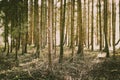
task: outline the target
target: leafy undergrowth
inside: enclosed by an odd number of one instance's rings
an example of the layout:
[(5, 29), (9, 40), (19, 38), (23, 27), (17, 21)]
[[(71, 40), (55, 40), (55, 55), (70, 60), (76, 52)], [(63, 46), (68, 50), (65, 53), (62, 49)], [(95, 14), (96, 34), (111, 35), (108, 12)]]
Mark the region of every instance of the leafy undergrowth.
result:
[[(33, 54), (25, 54), (24, 56), (20, 56), (19, 59), (19, 61), (14, 61), (14, 59), (10, 58), (5, 58), (1, 57), (0, 60), (0, 80), (120, 80), (120, 55), (117, 55), (115, 60), (111, 57), (112, 58), (104, 59), (106, 58), (100, 59), (96, 58), (96, 57), (99, 52), (95, 52), (86, 51), (85, 50), (84, 59), (79, 56), (81, 55), (74, 56), (73, 62), (71, 62), (71, 58), (66, 56), (63, 61), (64, 61), (62, 64), (58, 63), (58, 57), (54, 58), (54, 60), (52, 60), (53, 66), (52, 64), (52, 69), (51, 73), (48, 69), (48, 60), (46, 56), (47, 55), (40, 55), (42, 56), (38, 59), (35, 59), (33, 56)], [(68, 53), (70, 52), (68, 48), (66, 51), (66, 53)], [(43, 51), (44, 52), (47, 50)]]

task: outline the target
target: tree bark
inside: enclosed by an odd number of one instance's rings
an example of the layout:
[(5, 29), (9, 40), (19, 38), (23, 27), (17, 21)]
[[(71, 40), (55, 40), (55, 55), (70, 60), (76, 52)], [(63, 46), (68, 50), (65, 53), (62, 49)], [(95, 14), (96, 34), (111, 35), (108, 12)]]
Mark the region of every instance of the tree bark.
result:
[(89, 18), (90, 14), (89, 11), (90, 13), (90, 1), (88, 0), (88, 50), (89, 48), (89, 31), (90, 23), (89, 25), (90, 21), (89, 23), (90, 16)]
[(107, 38), (107, 29), (108, 25), (107, 24), (108, 20), (107, 13), (108, 15), (107, 11), (108, 13), (107, 8), (107, 0), (104, 0), (104, 30), (105, 42), (105, 47), (103, 51), (107, 53), (106, 57), (107, 57), (111, 56), (109, 54), (109, 50)]
[(82, 5), (81, 0), (77, 0), (78, 8), (78, 18), (79, 16), (78, 21), (79, 21), (77, 25), (78, 27), (79, 25), (79, 42), (77, 54), (80, 54), (82, 58), (83, 54), (83, 33), (82, 20)]
[(91, 49), (93, 52), (94, 48), (94, 0), (92, 0), (92, 13), (91, 20), (92, 18), (91, 22), (92, 20), (91, 27)]
[(75, 0), (71, 0), (72, 7), (71, 10), (71, 46), (72, 52), (71, 57), (72, 55), (72, 59), (73, 61), (74, 51), (74, 43), (75, 45), (74, 40), (74, 27), (75, 29), (74, 24), (74, 14), (75, 4)]
[(112, 32), (113, 44), (112, 42), (113, 48), (113, 56), (115, 56), (115, 35), (116, 23), (116, 15), (115, 10), (116, 12), (115, 7), (115, 2), (116, 1), (112, 0)]
[(63, 51), (64, 44), (63, 46), (64, 42), (64, 35), (65, 21), (65, 14), (66, 4), (66, 0), (64, 0), (64, 8), (63, 6), (62, 8), (63, 0), (61, 0), (61, 5), (60, 18), (61, 16), (60, 21), (60, 52), (59, 63), (60, 63), (64, 62), (62, 61), (63, 59), (63, 55), (64, 49)]
[(101, 0), (99, 0), (99, 27), (100, 39), (100, 46), (99, 47), (101, 52), (102, 48), (102, 32), (101, 19)]
[(49, 70), (52, 71), (52, 61), (51, 57), (52, 51), (52, 0), (49, 0), (48, 3), (48, 61), (49, 65), (48, 63), (49, 67)]

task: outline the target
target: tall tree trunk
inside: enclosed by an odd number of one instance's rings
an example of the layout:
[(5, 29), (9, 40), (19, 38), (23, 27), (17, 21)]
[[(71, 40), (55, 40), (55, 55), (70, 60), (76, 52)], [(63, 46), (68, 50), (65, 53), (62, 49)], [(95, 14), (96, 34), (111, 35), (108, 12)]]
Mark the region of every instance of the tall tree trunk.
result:
[(41, 0), (41, 5), (40, 10), (41, 8), (40, 17), (40, 38), (41, 50), (43, 47), (43, 40), (44, 42), (43, 37), (43, 33), (44, 31), (43, 32), (44, 26), (44, 21), (43, 23), (44, 19), (43, 20), (44, 12), (44, 8), (43, 7), (44, 3), (43, 5), (44, 1), (45, 0)]
[(24, 1), (25, 9), (25, 24), (27, 24), (25, 27), (25, 31), (26, 29), (25, 34), (25, 53), (27, 53), (27, 49), (28, 39), (28, 0), (26, 0)]
[(53, 47), (53, 51), (55, 48), (55, 36), (54, 38), (55, 34), (55, 25), (54, 27), (55, 20), (54, 19), (55, 15), (53, 14), (55, 14), (54, 9), (54, 0), (52, 0), (52, 34), (53, 38), (52, 36), (53, 44), (52, 43)]
[(109, 54), (109, 50), (107, 38), (107, 29), (108, 25), (107, 24), (108, 20), (107, 13), (108, 15), (107, 11), (108, 13), (107, 8), (107, 0), (104, 0), (104, 29), (105, 41), (105, 47), (103, 51), (107, 53), (106, 57), (107, 57), (111, 56)]
[(77, 0), (78, 8), (78, 18), (79, 16), (78, 21), (79, 21), (77, 25), (78, 27), (79, 25), (79, 42), (77, 54), (81, 54), (79, 55), (83, 56), (83, 33), (82, 20), (82, 5), (81, 0)]
[(100, 40), (100, 46), (99, 47), (101, 52), (102, 48), (102, 31), (101, 18), (101, 0), (99, 0), (99, 28)]
[(29, 15), (30, 19), (30, 23), (29, 36), (29, 43), (30, 45), (33, 44), (33, 25), (34, 27), (33, 23), (34, 19), (32, 18), (34, 18), (33, 13), (33, 9), (34, 11), (33, 6), (33, 0), (28, 1), (31, 3), (29, 3), (30, 5), (30, 14)]
[(34, 23), (36, 35), (35, 37), (36, 39), (36, 48), (37, 46), (36, 51), (36, 57), (39, 58), (40, 50), (40, 46), (38, 45), (40, 45), (39, 41), (39, 37), (38, 37), (40, 33), (39, 32), (39, 13), (38, 0), (34, 0), (34, 11), (35, 9), (34, 14), (34, 16), (35, 20), (34, 18), (35, 22)]
[(97, 5), (96, 9), (97, 7), (97, 12), (96, 16), (97, 20), (96, 21), (96, 25), (97, 29), (95, 30), (97, 31), (96, 34), (96, 45), (100, 44), (99, 43), (99, 34), (98, 36), (99, 32), (99, 0), (98, 0), (96, 5)]
[(84, 6), (83, 10), (84, 8), (83, 13), (83, 27), (84, 25), (83, 30), (83, 36), (84, 34), (83, 38), (84, 44), (86, 47), (86, 34), (87, 36), (86, 29), (87, 31), (86, 24), (86, 0), (84, 0)]
[(89, 26), (90, 28), (89, 22), (90, 10), (90, 1), (88, 0), (88, 50), (89, 48)]
[(7, 55), (5, 56), (9, 56), (9, 47), (8, 34), (9, 34), (8, 29), (8, 23), (9, 17), (8, 19), (9, 15), (8, 17), (8, 12), (4, 12), (6, 13), (5, 20), (4, 24), (5, 23), (4, 27), (5, 25), (4, 30), (4, 35), (5, 33), (4, 40), (5, 41), (4, 44), (5, 42), (4, 53), (7, 49)]
[(120, 0), (119, 1), (119, 40), (120, 38)]
[(47, 12), (48, 14), (47, 9), (47, 0), (43, 0), (45, 1), (45, 39), (44, 44), (46, 47), (47, 43)]
[(112, 32), (113, 44), (112, 42), (113, 48), (113, 56), (115, 56), (115, 35), (116, 23), (116, 14), (115, 10), (116, 12), (115, 8), (116, 4), (115, 6), (115, 0), (112, 0)]
[(112, 34), (111, 29), (112, 31), (111, 26), (112, 28), (111, 23), (111, 17), (112, 19), (111, 14), (111, 8), (110, 1), (108, 1), (108, 27), (109, 25), (108, 30), (108, 42), (110, 47), (111, 45), (111, 39), (112, 41), (111, 36), (112, 35), (111, 32)]
[(68, 16), (67, 14), (68, 18), (68, 26), (67, 24), (68, 30), (68, 47), (71, 48), (71, 0), (69, 0), (70, 5), (69, 3), (68, 8)]
[(64, 49), (63, 51), (64, 44), (63, 46), (64, 42), (64, 35), (65, 21), (65, 12), (66, 4), (66, 0), (64, 0), (64, 8), (63, 6), (62, 8), (63, 0), (61, 0), (61, 7), (60, 11), (61, 9), (60, 14), (60, 18), (61, 16), (60, 21), (60, 52), (59, 63), (62, 63), (63, 59), (63, 55)]
[[(74, 38), (74, 27), (75, 29), (74, 24), (74, 14), (75, 4), (75, 0), (71, 0), (72, 7), (71, 10), (71, 46), (72, 52), (71, 56), (73, 57), (74, 55), (74, 43), (75, 45)], [(72, 58), (72, 59), (73, 59), (74, 58)]]
[(91, 27), (91, 49), (93, 52), (94, 48), (94, 0), (92, 0), (92, 13), (91, 20), (92, 18), (91, 22), (92, 20)]
[(57, 28), (56, 30), (57, 26), (57, 2), (56, 2), (54, 7), (55, 9), (55, 18), (54, 16), (55, 22), (55, 37), (54, 35), (55, 39), (55, 50), (54, 55), (56, 58), (56, 47), (57, 49), (56, 43), (57, 45), (56, 36), (56, 32)]
[(51, 57), (52, 51), (52, 0), (49, 0), (48, 3), (48, 56), (49, 68), (50, 72), (52, 69), (52, 61)]

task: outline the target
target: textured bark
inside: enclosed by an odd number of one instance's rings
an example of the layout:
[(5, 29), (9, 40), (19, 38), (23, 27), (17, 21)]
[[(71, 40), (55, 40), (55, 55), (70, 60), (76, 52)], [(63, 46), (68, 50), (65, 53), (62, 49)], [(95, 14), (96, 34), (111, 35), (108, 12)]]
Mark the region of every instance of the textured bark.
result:
[(98, 36), (99, 32), (99, 0), (98, 0), (96, 5), (97, 7), (96, 6), (97, 10), (96, 19), (97, 17), (96, 22), (96, 28), (97, 26), (96, 32), (97, 30), (96, 35), (96, 42), (97, 40), (96, 45), (99, 45), (99, 34)]
[(91, 27), (91, 49), (93, 52), (94, 48), (94, 0), (92, 0), (92, 11), (91, 22), (92, 20)]
[(29, 43), (30, 45), (33, 44), (33, 35), (34, 37), (33, 33), (34, 29), (32, 28), (34, 28), (34, 24), (32, 23), (34, 23), (34, 19), (32, 18), (34, 18), (33, 11), (34, 10), (33, 7), (33, 0), (30, 0), (30, 4), (29, 2), (30, 6), (30, 14), (29, 15), (30, 19), (30, 23), (29, 36)]
[(50, 72), (52, 69), (52, 61), (51, 57), (52, 51), (52, 0), (49, 0), (48, 3), (48, 61), (49, 65), (48, 63), (49, 67)]
[(90, 19), (89, 15), (90, 17), (90, 1), (88, 0), (88, 48), (89, 50), (89, 30), (90, 24), (89, 23), (90, 23), (89, 19)]
[(87, 25), (86, 27), (87, 23), (86, 25), (87, 21), (86, 22), (87, 17), (86, 14), (87, 16), (86, 11), (86, 0), (84, 0), (84, 4), (83, 8), (84, 6), (83, 11), (83, 27), (84, 25), (83, 30), (83, 36), (84, 34), (83, 39), (84, 44), (86, 47), (86, 38), (87, 32), (86, 34), (87, 30)]
[(99, 0), (99, 27), (100, 39), (100, 46), (99, 47), (101, 52), (102, 48), (102, 31), (101, 18), (101, 0)]
[(36, 42), (36, 48), (37, 46), (36, 51), (36, 57), (40, 58), (39, 57), (40, 53), (40, 45), (39, 47), (40, 43), (39, 41), (40, 41), (38, 36), (39, 36), (40, 33), (39, 32), (40, 28), (39, 30), (39, 13), (38, 0), (34, 0), (34, 23), (36, 35), (35, 37), (36, 39), (35, 38)]
[(108, 29), (107, 30), (108, 26), (107, 22), (108, 24), (108, 20), (107, 13), (108, 15), (107, 11), (108, 13), (107, 8), (107, 0), (104, 0), (104, 17), (103, 15), (104, 19), (104, 29), (105, 41), (105, 47), (103, 51), (107, 53), (106, 57), (107, 57), (111, 56), (109, 54), (109, 50), (107, 38), (107, 31)]
[(61, 0), (61, 7), (60, 18), (61, 16), (60, 21), (60, 52), (59, 63), (62, 63), (63, 61), (62, 62), (63, 58), (63, 54), (64, 50), (63, 51), (64, 43), (64, 35), (65, 21), (65, 16), (66, 4), (66, 0), (64, 0), (64, 8), (63, 6), (62, 8), (63, 0)]
[(111, 26), (112, 28), (111, 23), (111, 19), (112, 21), (111, 17), (112, 19), (111, 12), (111, 8), (110, 1), (108, 1), (108, 27), (109, 25), (108, 30), (108, 42), (109, 46), (111, 46), (112, 36), (111, 38), (112, 33), (111, 30), (112, 30)]
[(77, 25), (79, 28), (79, 42), (77, 54), (81, 54), (79, 55), (83, 56), (83, 34), (81, 33), (83, 33), (82, 20), (82, 5), (81, 0), (77, 0), (78, 8), (78, 18), (79, 16), (78, 21), (79, 21)]
[(115, 8), (116, 4), (115, 6), (115, 0), (112, 0), (112, 36), (113, 40), (112, 44), (113, 48), (113, 56), (115, 56), (115, 35), (116, 23), (116, 14), (115, 10), (116, 12)]
[(74, 14), (75, 4), (75, 0), (71, 0), (71, 6), (72, 4), (71, 13), (71, 44), (72, 54), (71, 55), (73, 58), (74, 54), (74, 47), (75, 43), (74, 38), (74, 32), (75, 34), (74, 30), (75, 26), (74, 25)]
[(54, 35), (55, 41), (55, 50), (54, 55), (56, 58), (56, 50), (57, 46), (56, 45), (57, 41), (56, 40), (56, 36), (57, 24), (57, 2), (56, 2), (54, 7), (55, 11), (55, 18), (54, 16), (55, 22), (55, 37)]

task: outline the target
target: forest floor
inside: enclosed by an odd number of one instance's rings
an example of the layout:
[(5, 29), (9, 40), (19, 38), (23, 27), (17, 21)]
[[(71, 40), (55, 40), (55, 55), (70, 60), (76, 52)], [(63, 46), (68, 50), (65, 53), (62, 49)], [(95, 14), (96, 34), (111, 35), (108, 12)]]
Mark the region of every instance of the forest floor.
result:
[[(48, 65), (47, 50), (45, 49), (43, 49), (40, 55), (40, 58), (38, 59), (35, 58), (35, 56), (32, 51), (26, 54), (22, 55), (19, 52), (19, 60), (14, 60), (14, 55), (16, 54), (11, 53), (10, 55), (12, 56), (8, 57), (5, 57), (4, 54), (6, 53), (0, 53), (0, 80), (120, 80), (120, 49), (117, 50), (117, 53), (115, 59), (111, 56), (110, 58), (98, 58), (97, 55), (101, 52), (96, 51), (92, 52), (93, 51), (85, 50), (84, 53), (84, 58), (82, 58), (78, 55), (74, 56), (73, 62), (71, 62), (71, 60), (70, 55), (71, 51), (69, 48), (65, 48), (65, 53), (64, 57), (63, 62), (62, 64), (58, 63), (59, 55), (57, 55), (57, 57), (52, 59), (52, 64), (53, 64), (51, 73), (48, 69)], [(59, 53), (59, 50), (57, 50), (57, 53)]]

